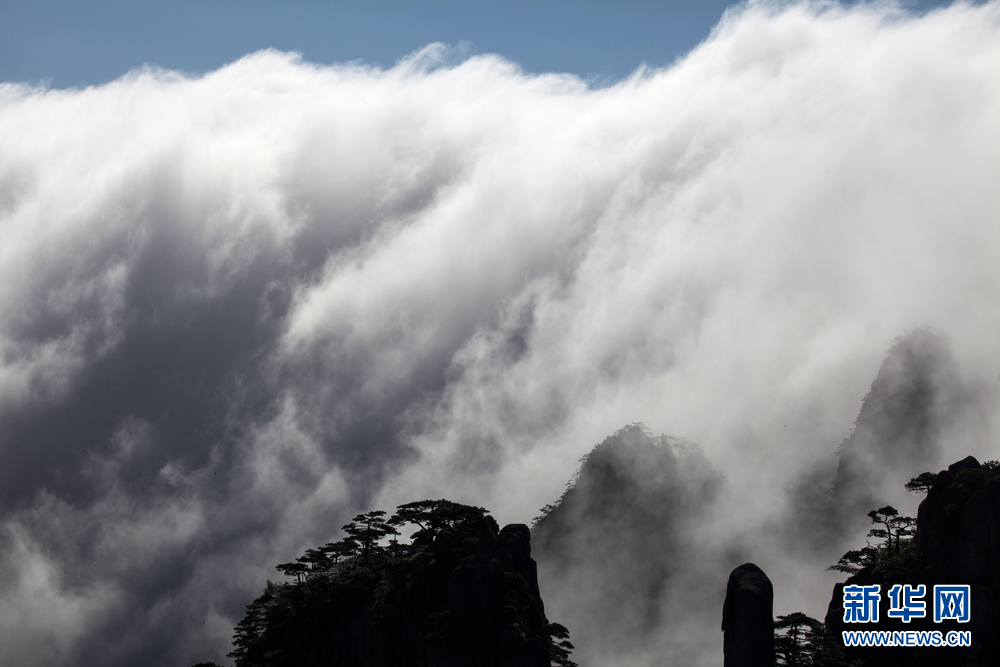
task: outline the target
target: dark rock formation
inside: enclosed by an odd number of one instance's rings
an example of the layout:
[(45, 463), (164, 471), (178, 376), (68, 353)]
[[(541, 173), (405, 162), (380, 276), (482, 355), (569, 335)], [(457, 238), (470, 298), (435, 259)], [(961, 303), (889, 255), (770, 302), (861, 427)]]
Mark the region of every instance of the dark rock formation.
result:
[(973, 646), (962, 651), (963, 662), (954, 664), (992, 665), (1000, 661), (1000, 522), (1000, 472), (992, 466), (983, 468), (975, 458), (969, 456), (940, 472), (918, 510), (917, 549), (923, 569), (923, 580), (931, 591), (934, 584), (970, 584), (972, 594), (972, 619), (960, 629), (972, 631)]
[(724, 645), (725, 667), (773, 667), (775, 660), (773, 608), (773, 586), (767, 575), (754, 563), (746, 563), (734, 569), (729, 578), (723, 610), (722, 629), (724, 633)]
[(531, 556), (531, 532), (528, 526), (524, 524), (509, 524), (500, 531), (498, 539), (498, 557), (503, 568), (508, 571), (516, 572), (524, 578), (530, 594), (538, 601), (540, 608), (545, 610), (539, 590), (537, 564)]
[[(687, 529), (697, 523), (716, 496), (724, 480), (692, 444), (666, 436), (652, 437), (640, 423), (623, 428), (596, 447), (585, 457), (576, 479), (556, 504), (547, 508), (534, 527), (535, 552), (546, 586), (548, 605), (572, 627), (580, 659), (595, 662), (622, 655), (643, 645), (646, 637), (669, 629), (660, 616), (671, 595), (700, 602), (712, 580), (701, 582), (689, 571), (700, 563), (687, 540)], [(714, 613), (720, 600), (713, 600), (705, 612)]]
[[(530, 556), (530, 532), (523, 523), (505, 526), (496, 539), (466, 537), (456, 546), (456, 536), (446, 533), (437, 535), (432, 548), (440, 573), (448, 572), (431, 590), (408, 591), (374, 602), (354, 620), (339, 628), (320, 666), (325, 667), (405, 667), (548, 667), (550, 663), (546, 623), (538, 587), (536, 563)], [(443, 597), (445, 603), (442, 611), (434, 603)]]
[(840, 523), (863, 522), (866, 511), (885, 503), (879, 502), (879, 490), (900, 481), (887, 479), (895, 473), (903, 481), (924, 470), (940, 465), (940, 438), (942, 431), (955, 417), (963, 402), (963, 391), (956, 362), (946, 338), (928, 329), (917, 329), (900, 338), (891, 348), (864, 400), (852, 434), (841, 446), (838, 471), (833, 487), (832, 506)]
[[(919, 507), (916, 536), (917, 562), (912, 573), (902, 571), (885, 582), (870, 568), (865, 568), (834, 589), (826, 618), (827, 628), (836, 634), (846, 629), (883, 630), (937, 630), (945, 633), (951, 630), (971, 631), (972, 647), (963, 647), (906, 649), (900, 648), (850, 648), (843, 651), (849, 658), (863, 660), (864, 664), (882, 667), (918, 667), (944, 665), (983, 667), (1000, 663), (1000, 503), (1000, 471), (994, 463), (984, 466), (970, 456), (941, 471)], [(843, 586), (849, 584), (868, 585), (877, 583), (884, 585), (879, 623), (862, 627), (843, 623)], [(970, 622), (961, 624), (955, 621), (933, 622), (933, 588), (935, 584), (969, 584), (972, 593)], [(908, 624), (887, 617), (888, 601), (885, 592), (894, 583), (923, 583), (926, 587), (927, 618), (913, 620)]]
[[(566, 637), (565, 628), (547, 622), (540, 597), (536, 564), (531, 555), (531, 533), (524, 524), (512, 524), (500, 529), (484, 510), (442, 501), (424, 501), (423, 525), (411, 545), (372, 546), (367, 557), (356, 547), (349, 558), (332, 564), (322, 559), (320, 550), (311, 550), (306, 555), (324, 567), (310, 569), (305, 577), (295, 583), (269, 584), (264, 594), (248, 607), (247, 616), (237, 628), (236, 666), (246, 667), (550, 667), (550, 656), (569, 666), (567, 644), (551, 641), (551, 637)], [(328, 544), (329, 554), (350, 543)]]

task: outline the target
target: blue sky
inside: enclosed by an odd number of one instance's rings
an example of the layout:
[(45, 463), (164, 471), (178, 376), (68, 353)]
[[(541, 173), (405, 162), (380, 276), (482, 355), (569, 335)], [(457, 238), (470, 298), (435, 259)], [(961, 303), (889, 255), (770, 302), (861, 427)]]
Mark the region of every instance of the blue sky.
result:
[[(175, 0), (171, 2), (40, 0), (4, 0), (0, 5), (0, 81), (44, 81), (56, 88), (102, 84), (146, 63), (191, 72), (211, 71), (248, 53), (267, 47), (301, 52), (308, 61), (323, 63), (359, 60), (384, 66), (431, 42), (468, 43), (471, 53), (499, 53), (531, 72), (560, 71), (598, 79), (615, 79), (628, 75), (642, 63), (658, 67), (669, 63), (705, 38), (730, 3), (724, 0), (595, 2), (588, 0), (524, 1), (345, 2), (233, 0)], [(919, 11), (946, 3), (913, 0), (904, 4)]]

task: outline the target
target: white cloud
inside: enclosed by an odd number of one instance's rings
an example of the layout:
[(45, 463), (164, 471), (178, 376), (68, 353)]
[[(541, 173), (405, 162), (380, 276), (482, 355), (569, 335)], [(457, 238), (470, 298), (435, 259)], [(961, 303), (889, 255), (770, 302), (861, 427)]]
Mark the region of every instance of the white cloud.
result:
[[(1000, 318), (1000, 193), (1000, 4), (950, 6), (918, 19), (887, 5), (751, 5), (729, 14), (704, 44), (675, 65), (596, 90), (565, 75), (528, 76), (496, 56), (459, 61), (436, 45), (385, 71), (356, 66), (319, 67), (274, 51), (259, 52), (200, 78), (144, 69), (101, 87), (64, 91), (0, 85), (0, 402), (5, 525), (19, 537), (4, 550), (5, 569), (37, 574), (3, 590), (5, 607), (48, 598), (67, 644), (54, 653), (43, 635), (32, 634), (18, 664), (64, 664), (122, 628), (81, 626), (83, 617), (148, 617), (183, 634), (169, 659), (221, 659), (218, 634), (276, 563), (335, 533), (352, 511), (432, 496), (487, 505), (504, 521), (526, 521), (560, 493), (580, 454), (629, 421), (698, 442), (731, 482), (734, 501), (763, 521), (773, 497), (755, 489), (784, 486), (794, 473), (827, 456), (846, 434), (892, 338), (925, 323), (948, 333), (967, 378), (991, 387), (1000, 368), (995, 342)], [(55, 506), (84, 523), (124, 522), (81, 551), (159, 549), (161, 530), (180, 574), (168, 585), (149, 572), (123, 576), (118, 564), (90, 570), (51, 546), (50, 524), (22, 520)], [(996, 428), (987, 419), (953, 448), (989, 454)], [(126, 663), (160, 641), (150, 624), (134, 620), (138, 639), (119, 653)], [(123, 428), (142, 423), (142, 443), (122, 451)], [(210, 619), (211, 632), (180, 620), (186, 607)], [(802, 570), (775, 557), (790, 579), (802, 581)], [(24, 625), (8, 616), (1, 617), (5, 637)], [(83, 582), (68, 595), (59, 581), (76, 576)]]

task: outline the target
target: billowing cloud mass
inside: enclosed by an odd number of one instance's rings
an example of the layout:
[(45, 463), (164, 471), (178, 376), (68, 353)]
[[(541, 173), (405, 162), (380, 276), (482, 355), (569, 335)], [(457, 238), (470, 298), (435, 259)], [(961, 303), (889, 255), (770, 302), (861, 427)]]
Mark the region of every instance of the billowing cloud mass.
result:
[[(527, 522), (558, 496), (584, 453), (628, 422), (696, 442), (727, 481), (728, 510), (717, 512), (708, 531), (742, 530), (744, 550), (775, 580), (776, 612), (824, 613), (834, 575), (767, 538), (802, 476), (834, 461), (889, 346), (898, 335), (925, 325), (947, 334), (962, 378), (979, 395), (980, 416), (946, 436), (941, 464), (967, 454), (996, 459), (1000, 308), (1000, 5), (996, 1), (913, 16), (890, 5), (751, 5), (729, 12), (703, 44), (676, 64), (600, 88), (567, 74), (532, 75), (493, 55), (454, 61), (447, 48), (433, 44), (386, 71), (353, 65), (317, 66), (285, 53), (261, 51), (201, 77), (145, 69), (98, 87), (70, 91), (0, 84), (0, 646), (0, 665), (174, 665), (224, 659), (235, 623), (278, 564), (332, 538), (355, 512), (433, 496), (487, 506), (501, 522)], [(722, 664), (718, 616), (710, 617), (699, 664)]]

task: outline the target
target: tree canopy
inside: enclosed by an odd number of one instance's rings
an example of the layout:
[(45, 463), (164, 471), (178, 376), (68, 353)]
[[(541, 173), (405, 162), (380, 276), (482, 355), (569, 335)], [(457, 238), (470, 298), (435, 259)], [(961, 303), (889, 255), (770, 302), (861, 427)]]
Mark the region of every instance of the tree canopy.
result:
[(776, 664), (785, 667), (802, 667), (814, 665), (816, 657), (822, 652), (825, 635), (825, 627), (821, 622), (808, 616), (801, 612), (794, 612), (784, 616), (778, 616), (775, 626), (775, 648)]
[[(394, 608), (400, 610), (421, 608), (429, 627), (465, 627), (441, 622), (447, 620), (447, 593), (449, 580), (458, 560), (476, 553), (484, 539), (496, 549), (499, 527), (485, 508), (464, 505), (443, 499), (401, 504), (390, 518), (381, 509), (359, 514), (343, 528), (344, 538), (309, 550), (292, 562), (280, 564), (275, 568), (295, 581), (284, 583), (267, 582), (262, 594), (248, 606), (244, 617), (235, 628), (232, 653), (236, 667), (287, 667), (317, 664), (339, 626), (362, 619), (367, 610)], [(536, 627), (547, 645), (551, 663), (565, 667), (576, 667), (569, 656), (573, 648), (567, 628), (545, 619), (541, 601), (535, 599), (522, 576), (510, 571), (505, 573), (507, 595), (504, 616), (493, 623), (512, 623), (522, 634), (528, 626)], [(422, 641), (449, 641), (447, 633), (431, 632)], [(416, 527), (409, 542), (398, 540), (399, 535), (411, 532), (406, 526)], [(389, 640), (384, 649), (390, 652), (404, 650)], [(448, 549), (434, 547), (439, 535)]]

